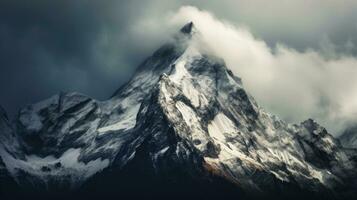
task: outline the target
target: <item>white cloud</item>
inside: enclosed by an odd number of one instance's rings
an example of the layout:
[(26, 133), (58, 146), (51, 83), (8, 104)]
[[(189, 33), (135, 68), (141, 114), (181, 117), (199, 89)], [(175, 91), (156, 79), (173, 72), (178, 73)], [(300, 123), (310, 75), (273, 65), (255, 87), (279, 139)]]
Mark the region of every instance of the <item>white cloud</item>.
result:
[[(225, 60), (228, 66), (237, 76), (241, 77), (246, 88), (264, 108), (291, 122), (297, 123), (308, 118), (314, 118), (325, 126), (332, 132), (338, 133), (346, 125), (353, 122), (357, 122), (357, 58), (346, 55), (339, 55), (327, 56), (310, 49), (300, 52), (280, 43), (274, 48), (269, 47), (264, 41), (254, 37), (246, 27), (236, 27), (229, 23), (218, 19), (210, 13), (190, 6), (185, 6), (170, 17), (170, 23), (177, 26), (192, 20), (201, 33), (203, 41), (211, 51)], [(333, 54), (333, 47), (325, 40), (324, 44), (329, 55)]]

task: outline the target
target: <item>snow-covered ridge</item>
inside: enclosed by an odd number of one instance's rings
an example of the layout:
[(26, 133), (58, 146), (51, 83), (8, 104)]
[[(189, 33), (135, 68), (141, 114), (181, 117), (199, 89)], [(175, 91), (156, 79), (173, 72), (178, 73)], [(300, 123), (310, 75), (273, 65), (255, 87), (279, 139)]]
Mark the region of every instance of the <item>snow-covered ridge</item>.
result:
[[(152, 90), (157, 83), (162, 73), (169, 72), (171, 67), (182, 54), (186, 47), (189, 33), (182, 33), (176, 36), (177, 43), (166, 44), (142, 63), (132, 80), (118, 90), (110, 99), (101, 102), (78, 93), (62, 93), (40, 102), (21, 109), (13, 127), (6, 127), (11, 132), (15, 132), (19, 141), (23, 146), (19, 148), (10, 148), (12, 139), (8, 138), (0, 143), (0, 154), (8, 170), (19, 184), (22, 184), (22, 178), (17, 178), (26, 174), (35, 182), (39, 181), (44, 183), (58, 180), (58, 184), (69, 182), (74, 186), (79, 186), (90, 177), (116, 162), (116, 156), (121, 161), (119, 166), (124, 166), (133, 156), (138, 142), (142, 141), (142, 136), (132, 132), (138, 123), (137, 118), (142, 102), (150, 96)], [(4, 131), (5, 127), (1, 127)]]
[[(192, 57), (183, 56), (178, 61), (171, 75), (163, 77), (160, 88), (160, 103), (172, 125), (179, 136), (187, 141), (203, 155), (207, 164), (216, 170), (218, 174), (228, 177), (231, 181), (248, 188), (254, 188), (259, 191), (264, 191), (265, 184), (258, 181), (250, 182), (251, 172), (265, 173), (267, 176), (272, 175), (277, 179), (283, 182), (297, 182), (298, 186), (303, 188), (318, 187), (333, 188), (336, 182), (340, 182), (340, 177), (336, 177), (336, 167), (346, 170), (354, 170), (346, 153), (341, 150), (336, 140), (321, 127), (310, 121), (306, 121), (301, 125), (292, 125), (286, 124), (274, 116), (270, 115), (256, 105), (255, 101), (250, 95), (245, 93), (240, 81), (233, 77), (222, 63), (218, 63), (209, 57), (194, 53)], [(327, 159), (324, 168), (317, 164), (320, 159)], [(202, 100), (206, 103), (202, 106), (198, 103)], [(212, 112), (216, 114), (209, 118)], [(198, 66), (204, 66), (205, 70)], [(322, 154), (325, 158), (319, 158)]]

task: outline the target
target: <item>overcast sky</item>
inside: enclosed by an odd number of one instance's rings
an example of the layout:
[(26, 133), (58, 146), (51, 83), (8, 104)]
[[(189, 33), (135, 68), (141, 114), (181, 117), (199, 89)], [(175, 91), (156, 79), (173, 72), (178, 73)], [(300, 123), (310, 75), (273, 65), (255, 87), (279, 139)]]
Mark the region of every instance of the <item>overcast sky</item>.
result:
[(356, 120), (357, 104), (356, 70), (357, 40), (357, 2), (352, 0), (318, 0), (312, 1), (290, 0), (205, 0), (126, 0), (112, 1), (70, 0), (52, 1), (0, 0), (0, 104), (13, 116), (21, 106), (49, 97), (60, 91), (78, 91), (98, 99), (103, 100), (110, 96), (119, 86), (129, 79), (138, 64), (168, 39), (177, 28), (187, 21), (193, 20), (205, 31), (204, 38), (215, 52), (225, 59), (231, 69), (242, 78), (248, 89), (266, 109), (291, 122), (297, 122), (308, 117), (315, 117), (330, 129), (335, 131)]

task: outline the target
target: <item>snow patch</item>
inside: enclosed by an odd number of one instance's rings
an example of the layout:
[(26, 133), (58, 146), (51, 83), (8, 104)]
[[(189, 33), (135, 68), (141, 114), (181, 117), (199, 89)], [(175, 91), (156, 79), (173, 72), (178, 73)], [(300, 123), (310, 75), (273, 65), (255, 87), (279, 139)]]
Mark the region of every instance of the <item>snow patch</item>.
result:
[(234, 124), (227, 116), (222, 113), (218, 113), (215, 117), (208, 125), (208, 132), (210, 136), (220, 141), (225, 142), (225, 135), (235, 133), (237, 132), (236, 128)]
[(191, 74), (187, 71), (186, 66), (190, 66), (194, 60), (201, 56), (197, 50), (194, 47), (190, 46), (180, 58), (175, 62), (175, 66), (174, 71), (170, 76), (170, 80), (181, 87), (183, 93), (191, 102), (194, 107), (199, 107), (200, 105), (204, 105), (203, 106), (208, 104), (208, 102), (204, 95), (197, 91), (197, 90), (192, 83), (192, 78)]
[(202, 151), (206, 150), (206, 145), (208, 141), (207, 136), (205, 132), (202, 128), (200, 119), (191, 107), (187, 106), (184, 102), (179, 101), (177, 102), (176, 103), (176, 107), (179, 111), (181, 114), (183, 119), (187, 126), (187, 127), (191, 128), (189, 133), (181, 133), (183, 138), (187, 138), (191, 140), (196, 147), (197, 148)]
[(43, 126), (41, 117), (36, 113), (30, 112), (31, 113), (27, 112), (23, 114), (22, 113), (19, 119), (21, 123), (28, 131), (33, 132), (37, 132), (41, 130)]
[(134, 128), (136, 124), (136, 118), (139, 111), (140, 107), (141, 104), (136, 104), (138, 105), (133, 106), (124, 113), (123, 113), (121, 118), (117, 122), (112, 124), (108, 126), (102, 127), (98, 129), (99, 135), (100, 135), (109, 131), (124, 130), (128, 130)]
[(199, 125), (200, 123), (196, 114), (192, 109), (182, 102), (180, 101), (179, 100), (176, 104), (177, 109), (179, 110), (182, 115), (183, 118), (187, 125), (190, 127)]
[(187, 63), (185, 59), (179, 59), (175, 65), (174, 72), (171, 76), (170, 74), (170, 79), (177, 84), (181, 84), (182, 79), (185, 77), (190, 77), (190, 75), (186, 69), (185, 66), (186, 62)]
[(81, 149), (76, 149), (72, 148), (64, 152), (61, 157), (57, 158), (53, 156), (48, 156), (43, 158), (36, 155), (28, 155), (25, 160), (16, 159), (4, 150), (2, 149), (0, 152), (1, 157), (2, 157), (8, 171), (15, 177), (18, 172), (23, 171), (36, 176), (46, 182), (52, 178), (55, 178), (60, 180), (70, 178), (74, 184), (77, 181), (81, 182), (97, 173), (97, 172), (101, 171), (109, 165), (109, 159), (104, 159), (99, 158), (86, 163), (79, 161), (79, 157), (81, 153)]

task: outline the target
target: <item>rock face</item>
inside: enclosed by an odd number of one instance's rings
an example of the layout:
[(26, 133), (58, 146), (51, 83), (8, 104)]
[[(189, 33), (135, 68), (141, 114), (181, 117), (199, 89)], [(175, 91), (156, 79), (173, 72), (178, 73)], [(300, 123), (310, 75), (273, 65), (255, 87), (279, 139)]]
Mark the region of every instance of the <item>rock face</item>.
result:
[(340, 137), (341, 142), (345, 147), (350, 148), (357, 148), (357, 125), (351, 127), (347, 129), (346, 129)]
[[(1, 117), (0, 172), (14, 179), (19, 186), (46, 190), (85, 191), (99, 187), (97, 183), (110, 185), (122, 183), (121, 187), (115, 188), (119, 195), (132, 190), (129, 186), (156, 191), (153, 195), (163, 194), (159, 188), (173, 186), (165, 191), (180, 191), (181, 194), (201, 194), (203, 188), (207, 196), (212, 188), (223, 193), (215, 193), (221, 197), (228, 196), (260, 197), (267, 194), (277, 198), (303, 197), (319, 198), (344, 198), (353, 197), (353, 184), (356, 171), (355, 152), (345, 150), (337, 139), (333, 138), (325, 129), (310, 119), (298, 125), (288, 124), (263, 110), (245, 90), (240, 79), (227, 68), (223, 60), (212, 55), (204, 54), (193, 40), (201, 35), (192, 22), (181, 29), (172, 42), (163, 46), (141, 64), (131, 80), (115, 92), (109, 100), (100, 102), (78, 93), (68, 93), (56, 95), (42, 102), (22, 108), (12, 126), (3, 113)], [(186, 193), (180, 187), (188, 189)], [(123, 186), (127, 189), (119, 191)]]

